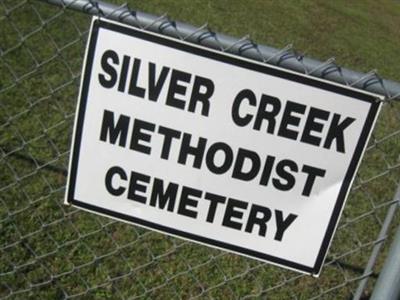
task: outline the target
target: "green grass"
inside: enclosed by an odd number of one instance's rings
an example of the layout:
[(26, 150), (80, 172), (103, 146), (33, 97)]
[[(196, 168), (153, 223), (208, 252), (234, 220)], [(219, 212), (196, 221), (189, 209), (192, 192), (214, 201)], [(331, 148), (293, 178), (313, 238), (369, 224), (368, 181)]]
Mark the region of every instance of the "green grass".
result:
[[(66, 177), (57, 169), (65, 169), (67, 165), (82, 61), (90, 17), (81, 13), (66, 11), (34, 1), (0, 1), (0, 113), (0, 298), (9, 296), (13, 299), (58, 299), (70, 296), (87, 299), (108, 299), (138, 297), (149, 299), (187, 298), (191, 297), (225, 299), (246, 297), (277, 299), (297, 298), (350, 299), (358, 284), (359, 271), (348, 268), (345, 264), (363, 269), (366, 264), (396, 187), (400, 180), (400, 103), (385, 104), (347, 204), (321, 276), (317, 279), (241, 257), (80, 211), (62, 205)], [(129, 7), (158, 15), (167, 13), (171, 18), (198, 26), (207, 23), (215, 31), (238, 37), (249, 34), (255, 42), (279, 48), (292, 43), (299, 52), (323, 61), (333, 56), (341, 66), (365, 72), (376, 68), (384, 78), (400, 81), (400, 3), (396, 1), (239, 1), (235, 0), (199, 1), (148, 0), (131, 2)], [(382, 253), (374, 271), (379, 272), (384, 259)], [(370, 294), (374, 278), (364, 294)], [(397, 214), (393, 229), (400, 222)]]

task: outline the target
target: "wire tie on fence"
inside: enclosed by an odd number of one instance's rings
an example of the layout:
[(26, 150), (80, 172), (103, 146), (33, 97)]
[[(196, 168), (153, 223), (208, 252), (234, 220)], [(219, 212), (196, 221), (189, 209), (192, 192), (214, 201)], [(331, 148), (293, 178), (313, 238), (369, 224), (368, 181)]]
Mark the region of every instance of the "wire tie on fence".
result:
[(385, 85), (384, 82), (383, 78), (378, 74), (376, 74), (376, 76), (383, 90), (385, 95), (384, 94), (385, 98), (382, 100), (378, 98), (379, 101), (382, 101), (387, 102), (390, 96), (390, 94)]
[(159, 28), (159, 32), (162, 33), (163, 33), (164, 30), (170, 27), (172, 27), (176, 29), (176, 23), (173, 19), (172, 21), (168, 16), (165, 17), (167, 18), (163, 21), (161, 23), (158, 28)]
[(126, 9), (125, 11), (121, 12), (120, 16), (118, 17), (121, 22), (124, 22), (124, 19), (130, 16), (132, 16), (135, 21), (136, 24), (133, 26), (136, 26), (138, 28), (143, 29), (143, 26), (141, 26), (137, 16), (137, 11), (131, 9), (127, 3), (125, 3), (124, 6)]
[[(90, 2), (92, 1), (89, 2), (84, 5), (83, 6), (82, 8), (83, 12), (88, 13), (90, 12), (90, 10), (93, 6), (94, 5)], [(90, 6), (88, 9), (89, 4)]]
[(304, 69), (304, 73), (308, 72), (307, 71), (306, 68), (304, 64), (304, 60), (305, 54), (298, 52), (296, 50), (294, 51), (295, 59), (300, 63), (301, 63)]
[(331, 65), (334, 61), (335, 63), (336, 58), (334, 57), (332, 57), (328, 59), (327, 60), (320, 64), (309, 72), (308, 75), (311, 75), (317, 71), (318, 71), (326, 67), (327, 66)]
[(267, 61), (265, 57), (261, 52), (259, 48), (259, 45), (258, 44), (253, 42), (253, 46), (260, 58), (260, 61), (263, 61), (261, 62), (266, 63), (266, 61)]
[(306, 54), (302, 53), (296, 52), (296, 58), (299, 62), (303, 62), (305, 55)]
[(177, 28), (177, 24), (176, 21), (172, 20), (168, 17), (166, 17), (166, 20), (161, 23), (159, 27), (159, 32), (162, 33), (163, 33), (164, 30), (170, 27), (172, 27), (175, 31), (177, 37), (181, 40), (183, 40), (183, 36), (180, 33)]
[(240, 55), (246, 51), (252, 49), (254, 49), (259, 56), (259, 60), (265, 63), (265, 58), (260, 51), (257, 44), (249, 38), (248, 38), (247, 42), (241, 45), (238, 50)]
[(99, 15), (99, 17), (103, 17), (102, 16), (104, 17), (105, 15), (101, 8), (100, 9), (99, 2), (96, 0), (89, 0), (90, 3), (96, 8), (97, 12)]
[(276, 64), (279, 65), (283, 62), (289, 59), (295, 58), (296, 60), (296, 53), (294, 49), (292, 48), (289, 49), (284, 53), (280, 56)]
[[(127, 3), (125, 3), (121, 5), (112, 10), (111, 12), (104, 16), (107, 18), (110, 18), (114, 13), (121, 10), (121, 9), (125, 9), (127, 7)], [(119, 15), (118, 18), (120, 17)]]
[(367, 90), (367, 87), (373, 85), (377, 83), (379, 83), (383, 91), (383, 95), (385, 96), (385, 99), (376, 98), (376, 101), (381, 102), (387, 102), (390, 98), (390, 94), (386, 88), (384, 84), (383, 80), (379, 75), (376, 69), (373, 69), (360, 78), (354, 82), (349, 85), (353, 87), (363, 81), (365, 81), (362, 85), (361, 89)]
[[(329, 74), (333, 72), (338, 72), (342, 76), (341, 69), (336, 63), (335, 58), (334, 61), (332, 61), (330, 65), (328, 65), (325, 69), (321, 71), (321, 76), (324, 78)], [(345, 82), (346, 84), (346, 81)]]
[(365, 80), (370, 77), (375, 76), (375, 75), (377, 71), (378, 70), (374, 69), (370, 71), (362, 76), (358, 79), (352, 83), (350, 83), (350, 86), (354, 87), (356, 85), (364, 80)]
[(337, 65), (338, 71), (338, 72), (340, 75), (340, 76), (343, 80), (346, 85), (346, 86), (350, 86), (350, 82), (347, 80), (346, 79), (344, 75), (343, 76), (343, 71), (341, 66)]
[(270, 63), (269, 62), (282, 54), (287, 52), (293, 48), (293, 44), (289, 44), (287, 45), (283, 48), (278, 51), (269, 58), (265, 60), (266, 63)]
[(213, 37), (215, 41), (218, 46), (220, 51), (223, 51), (224, 47), (223, 49), (223, 43), (221, 43), (218, 37), (218, 34), (215, 32), (211, 30), (213, 29), (209, 28), (209, 31), (210, 35), (204, 37), (203, 40), (209, 38), (209, 37)]
[[(246, 44), (246, 42), (249, 42), (251, 43), (251, 41), (249, 41), (250, 35), (245, 35), (245, 36), (235, 41), (235, 42), (223, 49), (224, 52), (231, 50), (233, 47), (243, 42), (245, 42), (244, 44)], [(239, 49), (241, 48), (240, 46)]]
[(300, 63), (303, 69), (303, 73), (306, 74), (308, 74), (309, 73), (307, 68), (304, 62), (304, 59), (306, 55), (305, 53), (296, 51), (295, 49), (294, 51), (295, 59)]
[(157, 18), (149, 24), (143, 27), (143, 29), (147, 30), (152, 27), (152, 26), (158, 22), (164, 20), (162, 19), (168, 18), (166, 13), (164, 13), (164, 14)]
[[(88, 0), (90, 1), (83, 6), (83, 11), (87, 13), (90, 13), (90, 10), (93, 8), (95, 8), (97, 12), (96, 14), (100, 17), (103, 16), (103, 17), (105, 16), (104, 13), (100, 7), (99, 4), (96, 0)], [(90, 6), (88, 9), (87, 6), (90, 5)]]
[(210, 27), (207, 27), (207, 30), (199, 35), (198, 39), (197, 39), (199, 44), (200, 42), (200, 45), (202, 41), (209, 38), (210, 37), (214, 37), (215, 35), (215, 34)]
[(223, 48), (220, 42), (217, 37), (215, 32), (209, 27), (207, 27), (207, 31), (204, 32), (200, 34), (197, 40), (198, 43), (201, 44), (202, 44), (202, 41), (208, 39), (212, 37), (216, 42), (216, 43), (218, 46), (220, 51), (223, 51)]
[[(381, 87), (384, 92), (385, 99), (386, 98), (390, 95), (385, 86), (383, 82), (383, 80), (379, 74), (375, 70), (374, 76), (367, 80), (366, 81), (363, 86), (365, 89), (369, 86), (374, 84), (379, 83)], [(372, 81), (372, 83), (368, 83), (371, 81)], [(374, 80), (376, 81), (373, 81)]]
[(208, 31), (208, 23), (206, 23), (202, 25), (191, 33), (184, 37), (183, 38), (184, 41), (192, 37), (198, 33), (204, 31), (202, 30)]
[(306, 54), (304, 53), (297, 53), (296, 51), (296, 58), (298, 62), (302, 64), (304, 74), (309, 74), (309, 72), (307, 68), (305, 62), (304, 64), (304, 59), (306, 56)]
[(248, 39), (246, 43), (244, 43), (240, 46), (238, 50), (240, 55), (241, 55), (248, 50), (252, 49), (256, 49), (256, 45), (255, 44), (252, 40)]
[(125, 3), (120, 7), (126, 9), (122, 11), (118, 17), (119, 21), (123, 22), (126, 17), (133, 16), (135, 19), (136, 17), (136, 11), (134, 11), (130, 9), (128, 4), (126, 3)]
[(173, 24), (173, 28), (175, 29), (176, 35), (180, 38), (178, 39), (183, 40), (184, 37), (183, 36), (179, 30), (178, 29), (178, 23), (175, 21), (171, 21)]

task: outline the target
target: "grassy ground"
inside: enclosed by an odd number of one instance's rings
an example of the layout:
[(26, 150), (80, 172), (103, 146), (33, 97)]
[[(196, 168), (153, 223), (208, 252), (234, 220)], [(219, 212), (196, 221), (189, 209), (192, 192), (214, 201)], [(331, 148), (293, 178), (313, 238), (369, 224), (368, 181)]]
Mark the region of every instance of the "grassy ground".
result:
[[(400, 177), (400, 103), (385, 104), (329, 253), (329, 258), (319, 280), (244, 258), (82, 212), (62, 205), (72, 127), (87, 29), (90, 18), (84, 14), (64, 10), (32, 1), (0, 1), (0, 279), (0, 298), (25, 299), (57, 299), (72, 296), (88, 299), (108, 299), (138, 297), (162, 299), (199, 297), (223, 299), (247, 297), (275, 299), (299, 298), (349, 299), (358, 285), (358, 279), (368, 259)], [(378, 70), (383, 77), (400, 81), (400, 3), (396, 1), (243, 1), (232, 0), (199, 1), (131, 1), (130, 7), (159, 15), (167, 12), (172, 18), (199, 26), (207, 22), (213, 30), (239, 37), (249, 34), (258, 43), (278, 47), (291, 43), (303, 54), (322, 60), (335, 56), (339, 64), (360, 71)], [(380, 255), (375, 272), (379, 272), (384, 256)], [(372, 277), (365, 295), (371, 291)]]

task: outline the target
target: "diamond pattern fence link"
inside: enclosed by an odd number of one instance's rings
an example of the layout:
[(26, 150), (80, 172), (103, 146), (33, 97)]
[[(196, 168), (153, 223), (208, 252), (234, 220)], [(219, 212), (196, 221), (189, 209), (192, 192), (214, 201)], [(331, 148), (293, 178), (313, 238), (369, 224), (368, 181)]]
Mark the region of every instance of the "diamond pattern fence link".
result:
[[(231, 299), (239, 298), (298, 299), (343, 299), (368, 297), (385, 258), (386, 248), (399, 221), (397, 207), (400, 200), (393, 195), (400, 181), (400, 127), (399, 84), (381, 79), (374, 71), (363, 75), (338, 67), (333, 59), (321, 63), (301, 56), (289, 46), (279, 50), (257, 45), (247, 37), (238, 40), (217, 34), (206, 25), (196, 28), (170, 20), (167, 16), (155, 17), (130, 10), (127, 5), (115, 6), (100, 1), (47, 1), (59, 6), (54, 6), (38, 1), (2, 1), (0, 7), (0, 299), (67, 299), (71, 298), (100, 299), (170, 298)], [(207, 46), (234, 53), (320, 77), (380, 93), (386, 96), (384, 106), (354, 184), (321, 276), (317, 279), (256, 261), (94, 215), (63, 205), (71, 136), (82, 62), (90, 19), (90, 15), (98, 15)]]

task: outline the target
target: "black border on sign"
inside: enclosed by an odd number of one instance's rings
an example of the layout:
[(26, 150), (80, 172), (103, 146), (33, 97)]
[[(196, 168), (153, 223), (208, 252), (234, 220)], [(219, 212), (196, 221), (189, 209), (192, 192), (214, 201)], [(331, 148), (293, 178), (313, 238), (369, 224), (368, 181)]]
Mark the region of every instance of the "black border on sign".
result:
[[(311, 274), (319, 274), (320, 272), (347, 195), (369, 136), (375, 121), (380, 104), (373, 95), (310, 77), (251, 61), (238, 57), (215, 51), (199, 46), (164, 37), (133, 28), (123, 26), (100, 19), (95, 19), (92, 24), (92, 30), (89, 38), (81, 90), (79, 98), (79, 105), (77, 114), (69, 174), (69, 179), (67, 188), (66, 201), (78, 207), (160, 231), (216, 247), (263, 260)], [(314, 266), (311, 267), (260, 252), (179, 230), (113, 211), (82, 202), (74, 197), (82, 134), (88, 94), (92, 72), (93, 60), (100, 27), (109, 30), (159, 44), (210, 59), (292, 81), (354, 98), (371, 104), (370, 109), (341, 188)]]

